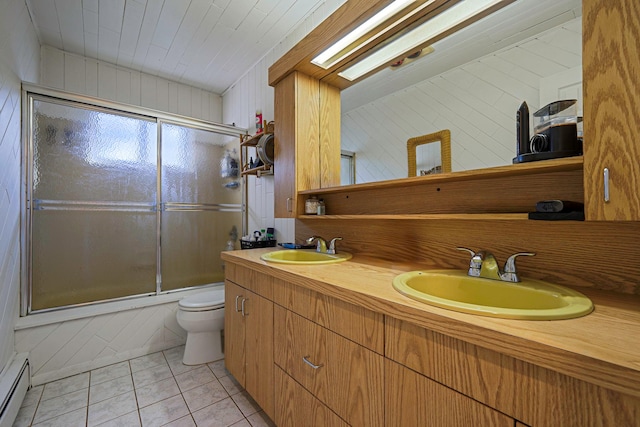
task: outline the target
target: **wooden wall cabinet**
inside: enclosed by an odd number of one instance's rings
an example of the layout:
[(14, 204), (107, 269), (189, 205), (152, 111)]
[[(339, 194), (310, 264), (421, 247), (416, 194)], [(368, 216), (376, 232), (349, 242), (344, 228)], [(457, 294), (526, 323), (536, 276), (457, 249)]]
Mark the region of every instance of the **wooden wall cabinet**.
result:
[[(613, 220), (640, 221), (640, 78), (640, 50), (637, 45), (640, 32), (640, 3), (636, 0), (583, 0), (583, 76), (584, 98), (584, 126), (585, 212), (588, 220)], [(608, 169), (608, 202), (605, 197), (605, 169)]]
[(275, 122), (274, 203), (275, 218), (292, 218), (304, 211), (302, 205), (297, 204), (297, 193), (304, 190), (340, 185), (340, 95), (339, 90), (299, 72), (292, 72), (275, 86), (275, 107), (274, 112)]
[(226, 279), (225, 287), (225, 365), (227, 369), (255, 400), (270, 418), (274, 418), (274, 389), (273, 338), (273, 303), (267, 299)]

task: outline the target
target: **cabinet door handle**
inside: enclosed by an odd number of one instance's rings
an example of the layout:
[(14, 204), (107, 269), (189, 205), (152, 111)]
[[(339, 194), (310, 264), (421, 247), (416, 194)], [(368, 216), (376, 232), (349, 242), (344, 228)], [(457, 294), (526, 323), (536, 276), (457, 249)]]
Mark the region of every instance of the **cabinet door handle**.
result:
[(317, 369), (324, 366), (323, 364), (316, 365), (309, 360), (307, 359), (311, 356), (309, 355), (303, 357), (303, 361), (308, 365), (312, 367), (313, 369)]
[(241, 304), (241, 309), (242, 315), (243, 317), (248, 316), (248, 314), (245, 310), (245, 304), (247, 300), (248, 299), (243, 298)]
[(287, 211), (288, 212), (292, 212), (292, 198), (288, 196), (286, 204), (287, 203), (286, 207)]
[(603, 174), (604, 186), (604, 202), (609, 202), (610, 200), (609, 185), (609, 170), (608, 168), (604, 168)]
[(235, 310), (236, 312), (240, 312), (241, 310), (238, 305), (238, 299), (243, 297), (241, 296), (243, 295), (237, 295), (235, 299)]

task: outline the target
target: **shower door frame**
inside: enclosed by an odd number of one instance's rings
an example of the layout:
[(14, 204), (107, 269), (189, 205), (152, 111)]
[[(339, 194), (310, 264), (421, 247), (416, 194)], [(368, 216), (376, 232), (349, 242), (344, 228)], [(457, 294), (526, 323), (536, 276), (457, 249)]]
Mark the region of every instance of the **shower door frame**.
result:
[[(108, 302), (162, 294), (195, 288), (189, 287), (176, 290), (162, 291), (160, 280), (160, 257), (161, 249), (157, 242), (156, 285), (155, 293), (127, 296), (100, 301), (88, 302), (33, 311), (31, 309), (31, 286), (32, 228), (33, 174), (33, 136), (32, 131), (33, 99), (47, 100), (81, 107), (123, 115), (142, 116), (155, 122), (157, 127), (157, 148), (161, 145), (161, 124), (168, 123), (240, 138), (249, 134), (247, 129), (174, 114), (152, 109), (59, 90), (45, 87), (22, 81), (21, 108), (22, 119), (21, 170), (21, 193), (20, 233), (21, 245), (20, 254), (21, 264), (20, 317), (35, 313), (50, 312)], [(241, 225), (243, 236), (247, 228), (246, 183), (241, 179), (242, 192), (240, 205), (241, 215)], [(160, 190), (161, 170), (157, 171), (157, 189), (156, 204), (163, 209)], [(156, 213), (156, 240), (160, 243), (160, 212)], [(158, 149), (157, 167), (161, 168), (161, 153)]]

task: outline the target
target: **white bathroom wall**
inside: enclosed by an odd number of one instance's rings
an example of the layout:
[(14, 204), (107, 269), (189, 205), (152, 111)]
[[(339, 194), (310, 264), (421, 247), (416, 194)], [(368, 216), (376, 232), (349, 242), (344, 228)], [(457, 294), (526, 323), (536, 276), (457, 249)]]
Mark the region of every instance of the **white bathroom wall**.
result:
[(118, 66), (102, 61), (65, 52), (50, 46), (42, 46), (41, 51), (41, 81), (42, 85), (67, 91), (123, 103), (220, 123), (222, 122), (222, 99), (220, 95), (187, 85), (170, 81), (156, 76)]
[[(268, 85), (268, 68), (347, 0), (327, 0), (302, 21), (299, 26), (274, 48), (267, 52), (262, 59), (223, 94), (223, 122), (228, 123), (234, 122), (239, 126), (249, 128), (251, 133), (255, 133), (255, 115), (257, 110), (262, 110), (263, 119), (269, 121), (273, 120), (274, 108), (274, 89)], [(274, 218), (274, 201), (273, 176), (267, 176), (259, 178), (250, 176), (247, 183), (248, 199), (248, 231), (275, 226), (277, 240), (281, 242), (293, 242), (295, 235), (294, 219)]]
[(0, 233), (0, 373), (14, 353), (14, 326), (19, 313), (20, 263), (20, 198), (21, 112), (21, 81), (37, 82), (39, 67), (39, 43), (24, 0), (0, 0)]
[[(406, 141), (410, 138), (446, 129), (451, 129), (452, 171), (468, 170), (510, 164), (516, 153), (515, 119), (516, 111), (523, 101), (527, 101), (531, 115), (539, 108), (539, 92), (541, 79), (581, 66), (581, 18), (577, 18), (523, 41), (368, 104), (342, 113), (342, 148), (356, 153), (356, 182), (360, 183), (407, 177)], [(429, 55), (421, 60), (428, 61)]]

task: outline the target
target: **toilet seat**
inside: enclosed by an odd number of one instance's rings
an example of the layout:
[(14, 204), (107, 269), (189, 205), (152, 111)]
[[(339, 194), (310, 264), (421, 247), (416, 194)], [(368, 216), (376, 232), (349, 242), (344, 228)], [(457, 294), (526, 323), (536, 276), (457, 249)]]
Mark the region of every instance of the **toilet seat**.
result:
[(224, 307), (224, 289), (218, 289), (209, 291), (201, 292), (184, 298), (179, 301), (179, 309), (186, 311), (205, 311), (217, 309)]

